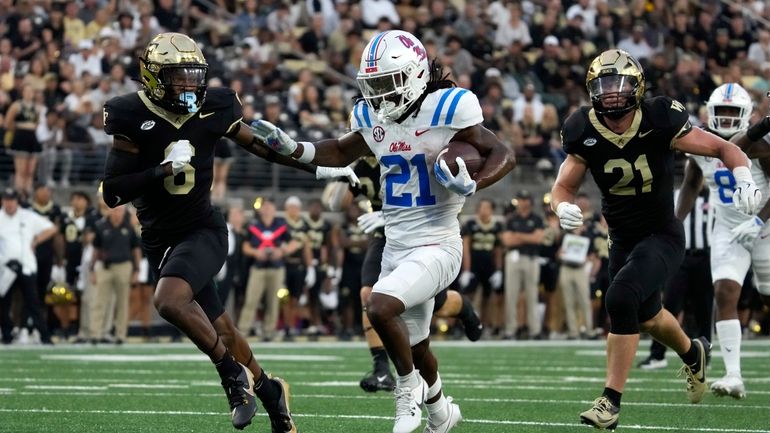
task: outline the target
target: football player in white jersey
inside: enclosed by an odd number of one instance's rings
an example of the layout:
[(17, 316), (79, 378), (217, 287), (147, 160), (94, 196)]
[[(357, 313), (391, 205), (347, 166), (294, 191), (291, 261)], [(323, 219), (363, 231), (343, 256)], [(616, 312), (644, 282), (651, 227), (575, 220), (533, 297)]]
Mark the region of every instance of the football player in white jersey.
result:
[[(356, 103), (351, 114), (352, 131), (338, 139), (297, 143), (276, 127), (265, 122), (254, 122), (253, 131), (279, 153), (323, 165), (346, 166), (362, 155), (372, 154), (378, 159), (381, 169), (381, 181), (384, 186), (383, 212), (387, 242), (383, 254), (381, 274), (367, 305), (367, 313), (397, 370), (395, 433), (409, 433), (420, 427), (423, 404), (429, 409), (425, 433), (448, 432), (461, 418), (459, 407), (443, 396), (436, 360), (429, 348), (429, 327), (435, 295), (457, 277), (461, 264), (462, 244), (457, 216), (467, 196), (494, 183), (514, 167), (513, 154), (494, 134), (481, 126), (483, 119), (478, 99), (471, 91), (456, 87), (442, 75), (440, 66), (428, 62), (426, 50), (416, 37), (404, 31), (387, 31), (373, 36), (364, 50), (357, 79), (363, 98)], [(444, 161), (437, 163), (436, 158), (448, 143), (455, 140), (471, 143), (487, 161), (472, 179), (461, 158), (457, 158), (458, 172), (453, 176)]]
[[(709, 203), (715, 204), (715, 221), (712, 235), (710, 261), (717, 305), (716, 330), (727, 375), (711, 384), (711, 391), (718, 396), (730, 396), (737, 399), (745, 398), (745, 387), (742, 381), (740, 363), (741, 329), (737, 309), (741, 288), (749, 268), (753, 266), (758, 289), (764, 295), (770, 295), (770, 224), (765, 224), (770, 214), (770, 207), (767, 203), (770, 196), (770, 187), (767, 176), (767, 161), (752, 160), (751, 175), (762, 194), (761, 211), (756, 215), (747, 215), (737, 210), (733, 205), (733, 194), (736, 184), (733, 174), (719, 159), (690, 154), (686, 165), (684, 182), (677, 206), (677, 214), (689, 212), (692, 207), (704, 180), (710, 191)], [(745, 137), (752, 111), (752, 99), (746, 90), (737, 83), (726, 83), (714, 90), (707, 103), (709, 131), (729, 140), (739, 132)], [(756, 140), (745, 139), (738, 145), (751, 157), (770, 148), (766, 134), (760, 134)]]

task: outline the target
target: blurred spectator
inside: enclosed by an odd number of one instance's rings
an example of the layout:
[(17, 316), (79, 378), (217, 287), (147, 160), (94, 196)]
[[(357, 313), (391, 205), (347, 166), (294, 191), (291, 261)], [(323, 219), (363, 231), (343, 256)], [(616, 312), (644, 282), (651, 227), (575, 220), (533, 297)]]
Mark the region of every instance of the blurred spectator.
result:
[(312, 127), (322, 128), (326, 126), (330, 123), (330, 119), (324, 110), (321, 104), (318, 88), (312, 85), (308, 85), (303, 88), (302, 97), (302, 101), (299, 107), (299, 123), (301, 127), (306, 128), (314, 128)]
[(44, 184), (50, 187), (55, 186), (54, 175), (57, 161), (61, 161), (60, 178), (60, 185), (65, 188), (69, 187), (70, 183), (70, 177), (72, 166), (72, 150), (65, 141), (65, 122), (58, 112), (50, 109), (46, 114), (44, 121), (40, 122), (36, 130), (36, 136), (43, 148), (39, 164), (38, 179)]
[[(586, 267), (592, 260), (593, 254), (591, 240), (586, 234), (586, 225), (578, 229), (564, 235), (559, 254), (561, 265), (559, 273), (559, 285), (562, 292), (569, 339), (575, 339), (579, 337), (586, 338), (593, 330), (593, 319), (590, 300), (589, 285), (589, 275)], [(581, 315), (584, 325), (581, 329), (578, 325), (578, 319)]]
[(285, 217), (291, 240), (287, 248), (285, 256), (286, 279), (285, 283), (289, 293), (287, 298), (282, 305), (282, 312), (284, 327), (284, 340), (292, 340), (294, 336), (298, 334), (297, 325), (299, 301), (303, 294), (304, 288), (314, 286), (316, 277), (315, 270), (312, 263), (313, 259), (311, 246), (307, 236), (307, 225), (301, 215), (302, 205), (301, 200), (295, 196), (289, 196), (284, 205)]
[(30, 319), (32, 327), (38, 331), (42, 344), (52, 344), (41, 308), (41, 300), (39, 296), (36, 282), (37, 262), (34, 251), (38, 245), (48, 240), (56, 234), (56, 228), (50, 220), (30, 210), (19, 207), (19, 193), (9, 187), (2, 192), (2, 208), (0, 212), (0, 279), (0, 329), (2, 333), (2, 341), (5, 345), (11, 342), (11, 330), (13, 326), (10, 315), (11, 303), (15, 287), (22, 292), (24, 307), (21, 326), (27, 334), (27, 318)]
[(523, 332), (517, 333), (518, 323), (518, 307), (520, 294), (524, 292), (527, 330), (529, 338), (540, 338), (542, 321), (538, 311), (538, 288), (540, 273), (540, 267), (538, 259), (544, 232), (544, 225), (541, 217), (533, 213), (532, 204), (532, 194), (528, 191), (522, 190), (517, 193), (516, 212), (507, 223), (505, 230), (501, 234), (501, 243), (507, 250), (505, 261), (505, 297), (506, 313), (505, 338), (510, 339), (518, 335), (522, 336), (527, 335)]
[(61, 232), (63, 236), (63, 255), (65, 263), (65, 276), (67, 284), (78, 292), (80, 305), (78, 341), (85, 342), (89, 340), (90, 330), (89, 326), (90, 320), (91, 298), (89, 279), (85, 278), (88, 273), (89, 266), (81, 267), (82, 263), (90, 264), (90, 253), (86, 252), (91, 248), (94, 232), (95, 223), (99, 217), (91, 207), (91, 200), (89, 195), (82, 191), (74, 191), (70, 196), (70, 209), (64, 217), (61, 226)]
[(463, 46), (462, 39), (455, 35), (449, 35), (445, 41), (446, 47), (443, 54), (442, 64), (446, 67), (451, 68), (453, 76), (457, 77), (461, 75), (471, 75), (475, 70), (473, 63), (473, 57)]
[(597, 19), (596, 21), (597, 11), (591, 0), (580, 0), (568, 8), (565, 14), (567, 19), (569, 20), (578, 15), (582, 17), (583, 22), (581, 28), (585, 35), (590, 38), (594, 36), (597, 31), (596, 27)]
[(67, 61), (75, 67), (74, 74), (76, 79), (80, 79), (86, 71), (88, 73), (92, 76), (97, 77), (102, 75), (101, 58), (101, 54), (97, 52), (99, 51), (94, 49), (94, 44), (92, 40), (88, 39), (82, 39), (78, 44), (78, 52), (71, 55)]
[(502, 253), (499, 236), (503, 229), (502, 224), (494, 219), (495, 206), (493, 200), (483, 199), (478, 202), (475, 215), (463, 227), (462, 233), (464, 251), (463, 252), (462, 271), (459, 278), (460, 287), (463, 293), (472, 299), (475, 309), (481, 312), (481, 319), (488, 333), (494, 331), (498, 332), (503, 324), (499, 322), (501, 306), (503, 302), (502, 292), (503, 288)]
[(328, 38), (324, 31), (324, 17), (320, 14), (316, 14), (312, 16), (311, 21), (310, 28), (302, 34), (298, 41), (302, 51), (306, 54), (312, 54), (319, 56), (324, 53), (328, 44)]
[(512, 3), (508, 5), (509, 15), (509, 22), (498, 27), (495, 36), (495, 44), (499, 47), (506, 48), (515, 41), (520, 42), (524, 47), (528, 46), (532, 43), (532, 39), (530, 35), (528, 24), (522, 18), (521, 8), (519, 4)]
[(158, 0), (154, 11), (154, 15), (157, 20), (159, 25), (166, 31), (177, 32), (182, 28), (182, 18), (176, 11), (175, 0)]
[(131, 285), (137, 283), (141, 254), (139, 240), (126, 213), (126, 206), (119, 206), (109, 210), (108, 215), (96, 223), (94, 228), (92, 277), (95, 288), (92, 299), (92, 312), (90, 325), (92, 342), (105, 342), (106, 337), (103, 331), (112, 327), (107, 318), (114, 316), (107, 310), (114, 307), (115, 344), (121, 344), (127, 339), (130, 291)]
[(761, 65), (766, 62), (770, 62), (770, 31), (763, 29), (758, 29), (758, 40), (750, 45), (748, 49), (748, 59), (757, 65)]
[(4, 144), (14, 156), (14, 167), (15, 171), (14, 182), (14, 187), (26, 197), (31, 195), (35, 171), (38, 157), (42, 149), (35, 132), (42, 113), (42, 107), (36, 103), (34, 89), (27, 85), (22, 87), (21, 98), (10, 105), (5, 117), (5, 129)]
[(312, 199), (308, 206), (308, 213), (305, 221), (307, 228), (307, 238), (311, 248), (313, 259), (312, 264), (315, 274), (315, 284), (308, 287), (307, 300), (308, 304), (310, 327), (306, 330), (311, 337), (316, 337), (324, 333), (322, 325), (322, 313), (324, 308), (321, 303), (321, 292), (329, 289), (330, 279), (335, 276), (330, 271), (335, 270), (333, 265), (336, 260), (333, 254), (332, 233), (332, 224), (322, 215), (323, 209), (320, 199)]
[(15, 58), (19, 61), (30, 61), (41, 47), (40, 41), (36, 34), (31, 18), (23, 18), (19, 20), (18, 25), (17, 32), (11, 34), (11, 41)]
[(63, 20), (65, 47), (72, 49), (78, 47), (80, 42), (85, 36), (85, 24), (78, 16), (79, 7), (77, 1), (70, 1), (66, 3), (65, 10), (65, 16)]
[(227, 305), (227, 301), (230, 293), (236, 284), (245, 286), (245, 282), (241, 264), (244, 257), (241, 246), (242, 246), (246, 235), (245, 230), (245, 217), (243, 209), (239, 206), (231, 206), (227, 210), (228, 246), (228, 254), (224, 266), (224, 277), (217, 281), (217, 290), (220, 300), (223, 305)]
[(549, 35), (544, 38), (542, 52), (532, 67), (533, 71), (540, 80), (543, 85), (546, 92), (553, 92), (563, 88), (564, 84), (563, 79), (559, 73), (561, 48), (557, 36)]
[(382, 17), (386, 18), (395, 25), (399, 25), (401, 21), (394, 4), (388, 0), (361, 0), (362, 21), (363, 25), (368, 28), (375, 28)]
[(285, 277), (284, 261), (285, 250), (290, 240), (286, 223), (283, 219), (275, 217), (275, 205), (269, 200), (263, 200), (256, 219), (247, 226), (248, 234), (242, 248), (243, 254), (252, 259), (246, 290), (246, 296), (238, 324), (238, 328), (248, 334), (254, 327), (254, 319), (258, 306), (264, 301), (261, 333), (263, 340), (268, 341), (274, 337), (279, 311), (279, 304), (278, 291), (284, 283)]
[[(64, 283), (63, 257), (56, 251), (61, 249), (55, 247), (55, 243), (59, 245), (61, 240), (59, 232), (63, 215), (59, 206), (54, 202), (50, 188), (42, 184), (37, 184), (30, 205), (30, 209), (52, 222), (57, 233), (45, 242), (39, 243), (35, 249), (35, 255), (38, 267), (36, 280), (38, 299), (43, 300), (50, 284), (55, 283), (59, 284)], [(66, 315), (58, 316), (60, 327), (59, 332), (64, 339), (68, 338), (70, 330), (70, 317)], [(46, 323), (50, 324), (54, 321), (49, 317)]]
[(641, 62), (651, 58), (654, 53), (654, 49), (649, 44), (644, 36), (645, 28), (643, 24), (635, 24), (633, 27), (632, 32), (630, 36), (620, 40), (617, 47), (622, 50), (626, 51)]
[(360, 207), (354, 203), (345, 209), (345, 219), (341, 227), (336, 227), (338, 245), (336, 245), (337, 257), (336, 262), (341, 265), (341, 275), (339, 285), (339, 304), (338, 308), (342, 327), (338, 334), (341, 339), (346, 341), (352, 339), (353, 335), (360, 333), (353, 330), (361, 323), (362, 304), (360, 295), (362, 266), (368, 243), (368, 237), (358, 225), (357, 220), (361, 213)]
[(513, 108), (514, 112), (514, 122), (520, 123), (523, 121), (527, 108), (531, 109), (532, 120), (535, 124), (539, 124), (542, 120), (544, 105), (539, 94), (537, 94), (535, 86), (531, 83), (527, 83), (524, 87), (523, 92), (514, 102)]

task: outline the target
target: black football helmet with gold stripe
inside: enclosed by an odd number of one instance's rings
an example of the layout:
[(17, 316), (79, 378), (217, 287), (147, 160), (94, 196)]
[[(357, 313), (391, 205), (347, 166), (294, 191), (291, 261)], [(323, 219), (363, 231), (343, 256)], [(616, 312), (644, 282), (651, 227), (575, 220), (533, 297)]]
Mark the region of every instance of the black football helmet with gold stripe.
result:
[(140, 59), (140, 80), (144, 87), (145, 93), (151, 101), (167, 111), (178, 114), (191, 114), (197, 112), (202, 105), (206, 92), (208, 65), (199, 46), (189, 37), (183, 34), (169, 32), (159, 34), (150, 41)]
[(638, 61), (628, 53), (622, 50), (612, 49), (603, 52), (592, 61), (587, 72), (586, 85), (595, 113), (612, 118), (619, 118), (638, 107), (641, 103), (645, 90), (645, 80), (642, 67)]

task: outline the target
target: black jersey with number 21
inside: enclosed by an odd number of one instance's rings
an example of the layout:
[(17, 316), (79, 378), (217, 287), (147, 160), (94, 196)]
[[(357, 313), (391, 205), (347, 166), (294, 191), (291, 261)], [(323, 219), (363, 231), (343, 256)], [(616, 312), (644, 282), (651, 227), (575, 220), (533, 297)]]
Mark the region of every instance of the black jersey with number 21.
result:
[(237, 130), (237, 125), (242, 117), (242, 107), (234, 91), (228, 88), (211, 88), (207, 92), (204, 104), (196, 114), (178, 115), (164, 111), (152, 103), (142, 91), (117, 97), (110, 100), (104, 106), (105, 132), (135, 144), (139, 148), (140, 171), (159, 165), (166, 157), (177, 140), (189, 140), (194, 152), (190, 163), (177, 176), (170, 176), (158, 181), (156, 185), (134, 201), (142, 228), (174, 233), (185, 231), (207, 220), (212, 214), (210, 196), (213, 174), (214, 149), (219, 138)]
[(562, 131), (562, 142), (565, 152), (578, 158), (586, 163), (602, 194), (602, 210), (610, 229), (610, 236), (613, 241), (635, 241), (662, 228), (674, 218), (673, 190), (674, 174), (674, 152), (672, 145), (674, 140), (687, 134), (691, 129), (688, 113), (682, 104), (668, 97), (654, 97), (643, 101), (635, 113), (632, 124), (624, 134), (616, 134), (603, 125), (591, 107), (583, 107), (575, 112), (565, 121)]

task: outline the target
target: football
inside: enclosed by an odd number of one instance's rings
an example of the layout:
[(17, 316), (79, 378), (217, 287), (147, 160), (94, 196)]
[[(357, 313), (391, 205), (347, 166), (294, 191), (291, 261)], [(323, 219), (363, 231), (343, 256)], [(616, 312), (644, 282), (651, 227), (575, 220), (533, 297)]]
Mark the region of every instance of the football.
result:
[(485, 162), (485, 158), (481, 156), (476, 147), (469, 143), (460, 141), (452, 141), (439, 154), (437, 160), (445, 160), (448, 167), (453, 175), (457, 175), (458, 169), (456, 161), (456, 157), (461, 157), (464, 161), (469, 174), (473, 177), (478, 172)]

